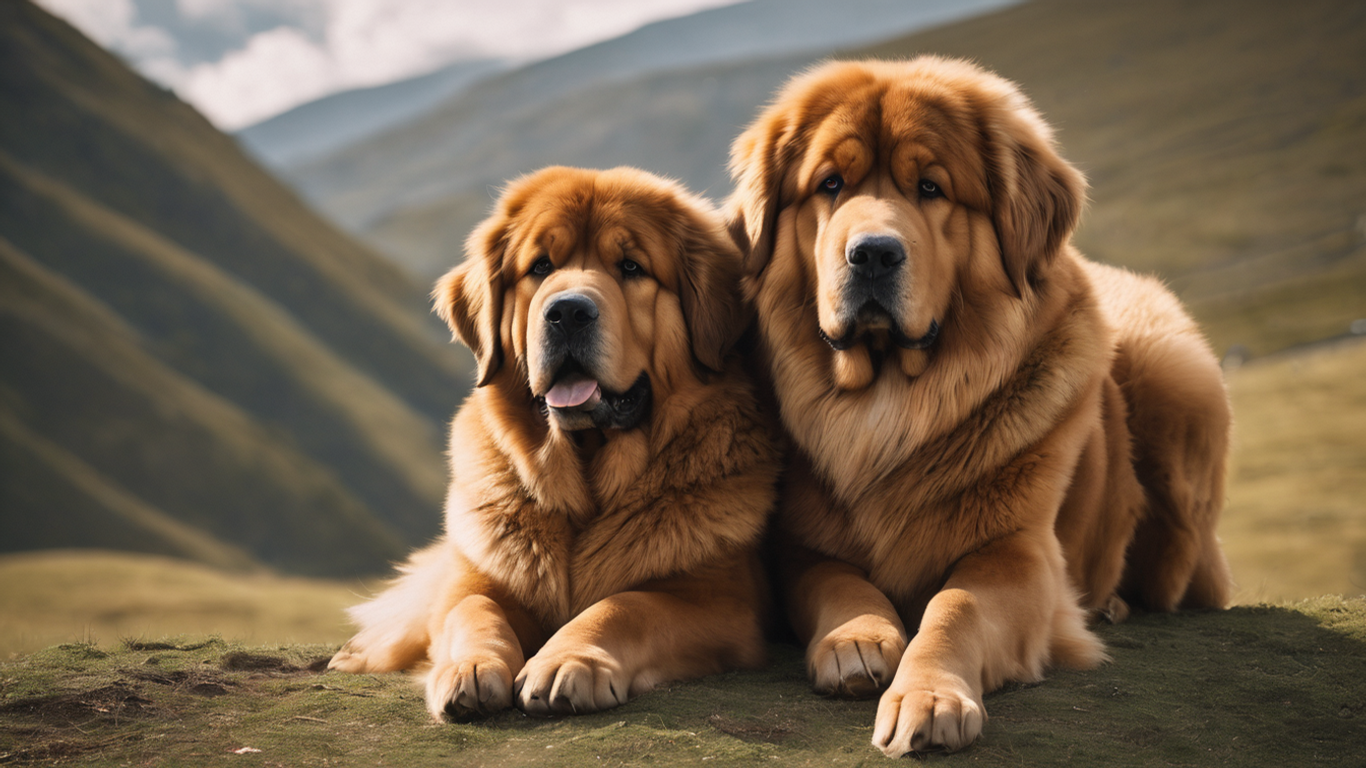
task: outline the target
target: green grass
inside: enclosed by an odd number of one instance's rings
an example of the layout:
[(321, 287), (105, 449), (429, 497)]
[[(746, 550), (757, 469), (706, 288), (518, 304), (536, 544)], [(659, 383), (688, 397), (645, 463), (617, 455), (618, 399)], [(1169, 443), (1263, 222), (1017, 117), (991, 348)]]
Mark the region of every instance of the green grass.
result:
[[(774, 645), (769, 668), (670, 685), (606, 713), (561, 719), (532, 719), (512, 710), (476, 723), (436, 725), (428, 720), (419, 689), (405, 676), (319, 673), (333, 646), (245, 646), (229, 643), (143, 642), (107, 648), (70, 643), (0, 665), (0, 761), (19, 764), (104, 765), (367, 765), (556, 766), (697, 765), (872, 766), (885, 760), (870, 744), (875, 701), (833, 701), (810, 694), (797, 649)], [(1323, 598), (1292, 605), (1245, 607), (1219, 613), (1139, 616), (1122, 625), (1100, 627), (1115, 661), (1095, 671), (1054, 673), (1042, 684), (1008, 686), (985, 700), (989, 717), (982, 740), (959, 755), (930, 757), (931, 762), (992, 766), (1044, 765), (1141, 766), (1358, 765), (1366, 733), (1366, 601)]]

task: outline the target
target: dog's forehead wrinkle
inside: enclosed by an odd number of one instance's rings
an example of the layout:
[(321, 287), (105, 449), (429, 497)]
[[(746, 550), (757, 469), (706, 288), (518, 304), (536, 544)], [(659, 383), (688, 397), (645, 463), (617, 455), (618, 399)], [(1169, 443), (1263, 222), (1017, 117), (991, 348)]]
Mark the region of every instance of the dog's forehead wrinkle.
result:
[(594, 239), (594, 249), (600, 256), (605, 263), (610, 263), (621, 257), (629, 254), (635, 251), (635, 236), (629, 229), (614, 221), (609, 221), (599, 226)]

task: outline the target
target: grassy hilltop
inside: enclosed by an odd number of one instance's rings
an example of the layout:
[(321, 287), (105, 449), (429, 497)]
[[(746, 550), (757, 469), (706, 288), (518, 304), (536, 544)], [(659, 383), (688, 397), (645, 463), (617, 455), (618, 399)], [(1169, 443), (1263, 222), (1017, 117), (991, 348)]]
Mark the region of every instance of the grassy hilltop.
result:
[[(428, 719), (419, 689), (402, 676), (321, 674), (330, 646), (244, 647), (212, 641), (205, 643), (131, 643), (105, 650), (78, 644), (55, 647), (0, 667), (0, 762), (34, 765), (475, 766), (858, 766), (891, 765), (869, 744), (876, 701), (828, 701), (809, 692), (797, 649), (774, 645), (770, 668), (671, 685), (603, 714), (536, 720), (511, 711), (477, 723), (436, 725)], [(1223, 613), (1141, 616), (1119, 626), (1099, 628), (1115, 660), (1097, 671), (1055, 672), (1042, 684), (1010, 686), (985, 698), (989, 717), (983, 737), (965, 752), (933, 760), (964, 765), (1186, 766), (1359, 765), (1366, 738), (1366, 601), (1325, 598), (1280, 608), (1239, 608)]]

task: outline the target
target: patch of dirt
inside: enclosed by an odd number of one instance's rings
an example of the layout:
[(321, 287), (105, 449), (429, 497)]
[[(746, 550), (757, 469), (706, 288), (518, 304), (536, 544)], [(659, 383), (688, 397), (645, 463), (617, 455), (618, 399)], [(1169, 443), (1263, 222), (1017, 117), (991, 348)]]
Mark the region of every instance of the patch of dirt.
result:
[(83, 755), (129, 744), (142, 740), (137, 735), (117, 735), (97, 740), (71, 739), (51, 736), (46, 730), (35, 730), (34, 734), (41, 733), (42, 737), (35, 737), (26, 741), (24, 746), (9, 752), (0, 752), (0, 764), (48, 764), (63, 765)]
[(294, 664), (281, 657), (243, 652), (233, 652), (223, 656), (219, 664), (223, 669), (231, 671), (260, 672), (282, 674), (321, 673), (326, 672), (330, 657), (323, 657), (315, 659), (302, 666)]
[(191, 694), (207, 697), (215, 697), (227, 695), (230, 691), (222, 684), (210, 682), (204, 682), (192, 686), (188, 689)]
[(799, 724), (794, 720), (787, 718), (768, 720), (764, 718), (753, 718), (737, 719), (714, 713), (707, 719), (707, 723), (717, 730), (721, 732), (746, 742), (759, 742), (773, 744), (779, 744), (796, 733)]
[(88, 691), (58, 695), (29, 697), (0, 705), (0, 715), (29, 719), (48, 726), (69, 726), (97, 720), (145, 716), (153, 712), (152, 701), (142, 696), (133, 688), (121, 683), (110, 685)]
[(234, 671), (265, 672), (273, 672), (285, 674), (291, 674), (301, 672), (301, 668), (280, 657), (242, 652), (233, 652), (223, 656), (220, 664), (223, 669)]
[(129, 674), (138, 680), (186, 691), (195, 695), (213, 697), (227, 695), (230, 687), (234, 686), (233, 682), (210, 670), (184, 670), (166, 671), (145, 668), (129, 670)]

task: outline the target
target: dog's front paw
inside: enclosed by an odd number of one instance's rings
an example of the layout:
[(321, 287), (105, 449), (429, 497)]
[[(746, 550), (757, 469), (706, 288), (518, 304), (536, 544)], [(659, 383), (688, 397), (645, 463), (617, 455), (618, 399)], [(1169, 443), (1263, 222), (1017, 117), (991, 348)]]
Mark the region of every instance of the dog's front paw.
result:
[(881, 617), (869, 614), (856, 617), (811, 643), (808, 649), (807, 667), (813, 688), (819, 694), (859, 698), (869, 697), (886, 687), (893, 678), (906, 647), (906, 640), (899, 628)]
[(506, 708), (512, 703), (513, 674), (507, 663), (496, 655), (487, 654), (440, 662), (433, 665), (426, 678), (426, 701), (428, 709), (435, 720), (462, 720), (490, 714)]
[(590, 713), (614, 707), (626, 702), (630, 695), (630, 680), (617, 660), (604, 650), (593, 646), (582, 646), (561, 651), (552, 650), (548, 647), (528, 661), (516, 681), (517, 705), (526, 713), (541, 716)]
[(899, 757), (910, 752), (957, 751), (969, 745), (981, 732), (986, 715), (980, 698), (964, 680), (948, 674), (935, 677), (914, 679), (904, 686), (898, 679), (879, 701), (872, 743), (890, 757)]

